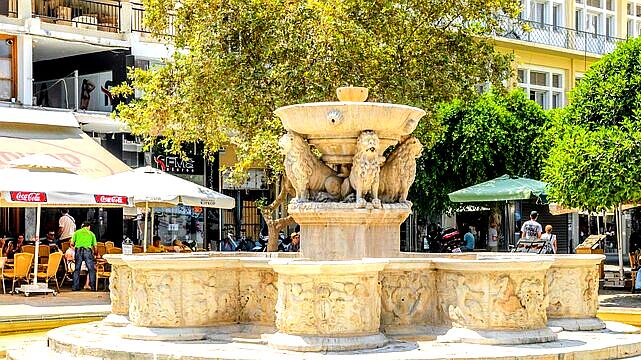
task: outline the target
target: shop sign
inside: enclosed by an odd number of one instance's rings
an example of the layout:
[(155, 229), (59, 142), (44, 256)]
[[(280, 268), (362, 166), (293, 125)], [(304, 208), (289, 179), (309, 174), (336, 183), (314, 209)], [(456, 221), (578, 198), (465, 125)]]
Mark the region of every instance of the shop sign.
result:
[(43, 192), (33, 192), (11, 191), (10, 194), (11, 200), (16, 202), (39, 203), (43, 203), (47, 202), (47, 195)]
[(180, 174), (203, 175), (203, 162), (201, 157), (190, 155), (183, 157), (176, 155), (159, 154), (153, 156), (154, 166), (162, 171), (174, 174)]
[(124, 205), (128, 205), (128, 197), (124, 196), (106, 195), (96, 195), (94, 196), (96, 203), (101, 204), (109, 204)]

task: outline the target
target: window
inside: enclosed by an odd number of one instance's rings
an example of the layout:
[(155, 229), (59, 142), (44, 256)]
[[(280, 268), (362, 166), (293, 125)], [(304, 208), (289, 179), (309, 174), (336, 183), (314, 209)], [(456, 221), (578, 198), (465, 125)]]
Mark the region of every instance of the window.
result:
[[(16, 38), (12, 36), (0, 35), (0, 61), (0, 100), (9, 100), (16, 96), (16, 47)], [(6, 41), (11, 40), (13, 41)]]
[[(616, 36), (615, 0), (586, 0), (585, 3), (577, 3), (575, 13), (575, 26), (577, 31), (583, 31), (589, 33), (594, 37), (604, 35), (612, 37)], [(633, 9), (629, 5), (626, 10), (629, 12)]]
[(641, 0), (634, 1), (627, 1), (627, 37), (632, 38), (637, 37), (641, 35)]
[(517, 71), (519, 87), (525, 91), (530, 100), (534, 101), (540, 105), (543, 109), (562, 108), (564, 105), (564, 70), (556, 69), (534, 68), (519, 68)]
[[(561, 27), (565, 26), (564, 16), (565, 4), (565, 0), (521, 0), (522, 8), (524, 10), (520, 16), (533, 23), (532, 26), (536, 28), (545, 28), (545, 25), (552, 25), (555, 27)], [(528, 14), (524, 14), (526, 10)]]

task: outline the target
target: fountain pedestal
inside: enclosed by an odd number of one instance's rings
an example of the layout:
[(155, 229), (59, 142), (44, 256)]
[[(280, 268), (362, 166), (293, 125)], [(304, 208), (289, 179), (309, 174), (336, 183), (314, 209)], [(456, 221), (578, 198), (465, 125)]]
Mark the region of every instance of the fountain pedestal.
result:
[(278, 332), (269, 338), (269, 346), (280, 349), (302, 351), (331, 351), (354, 350), (381, 347), (388, 341), (380, 331), (380, 323), (381, 301), (379, 285), (379, 273), (385, 265), (386, 261), (368, 260), (360, 261), (328, 262), (294, 261), (272, 264), (274, 270), (278, 275), (278, 300), (276, 306), (276, 324)]
[(412, 210), (408, 204), (383, 204), (382, 209), (368, 208), (357, 208), (355, 203), (298, 203), (289, 205), (288, 211), (301, 227), (301, 257), (313, 260), (350, 260), (366, 258), (387, 258), (400, 256), (400, 226)]

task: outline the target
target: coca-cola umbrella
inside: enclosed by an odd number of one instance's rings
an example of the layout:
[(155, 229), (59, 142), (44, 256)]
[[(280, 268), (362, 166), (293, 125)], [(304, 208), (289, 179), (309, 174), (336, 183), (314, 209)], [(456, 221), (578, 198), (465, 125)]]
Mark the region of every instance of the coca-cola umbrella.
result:
[[(144, 207), (146, 215), (150, 209), (161, 207), (174, 207), (179, 205), (214, 208), (231, 209), (236, 205), (233, 198), (192, 182), (148, 166), (97, 179), (96, 183), (102, 188), (123, 192), (133, 198), (134, 205), (138, 207)], [(147, 229), (147, 217), (145, 215), (145, 224), (143, 240), (143, 245), (145, 252), (148, 238)]]
[[(11, 168), (0, 169), (0, 207), (25, 207), (36, 208), (36, 241), (34, 261), (34, 284), (20, 289), (26, 294), (40, 292), (52, 292), (45, 286), (38, 286), (37, 280), (39, 241), (39, 235), (42, 207), (125, 207), (130, 206), (130, 199), (125, 195), (110, 193), (96, 187), (90, 178), (75, 174), (70, 171), (71, 166), (55, 158), (45, 155), (32, 155), (11, 163)], [(51, 166), (42, 165), (49, 162)]]

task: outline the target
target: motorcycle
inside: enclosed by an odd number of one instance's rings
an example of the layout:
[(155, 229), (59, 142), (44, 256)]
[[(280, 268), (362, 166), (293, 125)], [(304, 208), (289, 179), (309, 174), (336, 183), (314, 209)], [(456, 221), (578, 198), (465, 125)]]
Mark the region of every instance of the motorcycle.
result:
[(438, 233), (432, 233), (428, 239), (429, 247), (432, 252), (444, 253), (461, 252), (460, 248), (465, 245), (462, 235), (457, 229), (453, 228), (447, 228)]

